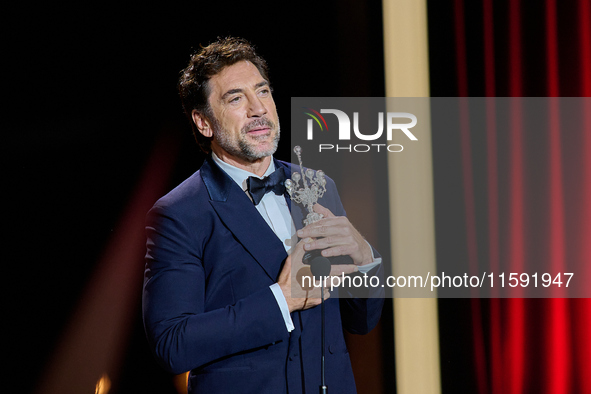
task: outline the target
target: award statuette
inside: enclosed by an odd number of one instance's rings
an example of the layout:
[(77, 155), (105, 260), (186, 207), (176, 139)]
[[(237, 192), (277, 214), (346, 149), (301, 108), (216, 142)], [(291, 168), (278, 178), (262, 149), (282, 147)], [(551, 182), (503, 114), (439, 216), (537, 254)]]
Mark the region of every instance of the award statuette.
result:
[[(308, 214), (304, 222), (305, 226), (323, 219), (323, 215), (313, 211), (313, 207), (326, 191), (326, 180), (323, 171), (319, 170), (315, 172), (311, 169), (304, 170), (301, 157), (301, 147), (297, 145), (294, 149), (299, 161), (301, 173), (296, 172), (292, 174), (292, 178), (285, 181), (285, 186), (292, 200), (298, 204), (302, 204), (308, 209)], [(299, 180), (302, 180), (303, 188), (299, 187)], [(310, 187), (307, 185), (306, 176), (310, 181)]]
[[(308, 212), (307, 216), (303, 221), (305, 226), (318, 221), (323, 218), (322, 214), (313, 211), (313, 207), (326, 191), (326, 180), (322, 170), (315, 171), (311, 169), (305, 170), (302, 163), (301, 154), (302, 150), (300, 146), (295, 146), (294, 151), (298, 157), (301, 174), (297, 172), (293, 173), (291, 179), (286, 179), (285, 184), (286, 189), (289, 194), (292, 201), (305, 206)], [(315, 277), (319, 278), (329, 275), (331, 262), (328, 259), (322, 256), (320, 249), (304, 253), (303, 264), (309, 264), (312, 272)], [(301, 179), (303, 187), (298, 186)], [(310, 185), (309, 187), (306, 178), (309, 179)]]
[[(301, 155), (302, 150), (300, 146), (295, 146), (294, 151), (298, 157), (301, 173), (297, 172), (293, 173), (291, 179), (286, 179), (285, 184), (286, 189), (289, 194), (292, 201), (305, 206), (308, 212), (307, 216), (303, 221), (305, 226), (318, 221), (323, 218), (322, 214), (313, 211), (313, 207), (326, 191), (326, 180), (322, 170), (315, 171), (311, 169), (304, 169), (302, 162)], [(314, 250), (306, 253), (303, 258), (303, 263), (309, 265), (314, 276), (319, 279), (329, 275), (331, 263), (327, 258), (322, 256), (320, 250)], [(302, 187), (298, 184), (301, 179)], [(306, 177), (309, 181), (309, 186)]]

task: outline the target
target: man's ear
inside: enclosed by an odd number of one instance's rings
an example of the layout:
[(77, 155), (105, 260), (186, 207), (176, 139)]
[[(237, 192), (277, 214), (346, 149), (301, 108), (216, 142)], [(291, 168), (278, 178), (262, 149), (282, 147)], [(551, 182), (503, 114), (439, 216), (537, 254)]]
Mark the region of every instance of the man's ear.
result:
[(192, 119), (200, 133), (207, 138), (211, 138), (213, 135), (213, 131), (211, 125), (209, 121), (203, 114), (198, 111), (194, 109), (191, 114)]

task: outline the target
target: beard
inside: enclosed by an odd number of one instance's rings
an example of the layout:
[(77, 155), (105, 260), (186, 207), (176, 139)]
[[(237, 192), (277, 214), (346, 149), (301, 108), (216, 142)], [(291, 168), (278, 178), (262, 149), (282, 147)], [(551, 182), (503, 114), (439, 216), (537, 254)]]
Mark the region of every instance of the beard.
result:
[[(277, 149), (280, 136), (280, 129), (279, 122), (277, 119), (277, 125), (272, 121), (267, 118), (263, 118), (257, 119), (249, 123), (242, 128), (237, 139), (233, 138), (230, 133), (223, 129), (215, 117), (212, 117), (213, 135), (216, 142), (223, 150), (232, 155), (249, 162), (254, 162), (265, 157), (273, 155)], [(248, 132), (253, 129), (262, 126), (270, 128), (269, 134), (253, 136), (248, 136)], [(258, 148), (258, 142), (267, 140), (272, 137), (271, 145), (264, 149)]]

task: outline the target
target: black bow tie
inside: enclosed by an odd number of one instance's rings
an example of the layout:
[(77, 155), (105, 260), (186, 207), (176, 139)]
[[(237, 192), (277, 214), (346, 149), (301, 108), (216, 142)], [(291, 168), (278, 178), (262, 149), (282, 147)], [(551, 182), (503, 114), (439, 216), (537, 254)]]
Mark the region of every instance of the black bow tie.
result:
[(247, 192), (251, 197), (255, 205), (258, 205), (265, 194), (272, 191), (277, 195), (283, 195), (285, 191), (285, 176), (283, 168), (280, 168), (268, 176), (261, 179), (252, 176), (247, 179)]

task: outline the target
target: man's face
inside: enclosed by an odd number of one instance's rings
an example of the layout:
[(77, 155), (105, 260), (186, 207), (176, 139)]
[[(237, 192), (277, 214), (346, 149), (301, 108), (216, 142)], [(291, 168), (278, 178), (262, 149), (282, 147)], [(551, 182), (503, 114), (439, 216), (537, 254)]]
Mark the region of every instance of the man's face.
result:
[(209, 80), (210, 93), (209, 98), (209, 103), (214, 119), (211, 119), (213, 134), (212, 149), (220, 158), (240, 161), (253, 162), (271, 155), (276, 151), (279, 138), (279, 123), (275, 105), (268, 82), (261, 75), (257, 68), (251, 63), (247, 61), (242, 61), (225, 68)]

